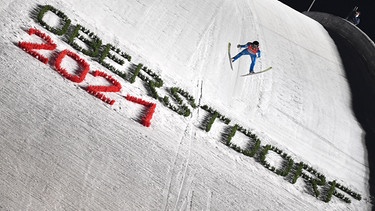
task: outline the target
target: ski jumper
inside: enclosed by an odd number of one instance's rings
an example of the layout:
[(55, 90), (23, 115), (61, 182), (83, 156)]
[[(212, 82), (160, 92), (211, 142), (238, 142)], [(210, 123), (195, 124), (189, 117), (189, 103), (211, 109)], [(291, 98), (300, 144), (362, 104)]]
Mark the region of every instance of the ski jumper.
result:
[(261, 55), (261, 51), (260, 51), (258, 46), (253, 45), (253, 43), (249, 42), (245, 45), (239, 45), (240, 48), (246, 48), (240, 52), (234, 57), (232, 62), (236, 61), (239, 58), (243, 55), (249, 55), (251, 59), (250, 69), (250, 73), (252, 73), (254, 72), (254, 68), (256, 61), (257, 56), (259, 59)]

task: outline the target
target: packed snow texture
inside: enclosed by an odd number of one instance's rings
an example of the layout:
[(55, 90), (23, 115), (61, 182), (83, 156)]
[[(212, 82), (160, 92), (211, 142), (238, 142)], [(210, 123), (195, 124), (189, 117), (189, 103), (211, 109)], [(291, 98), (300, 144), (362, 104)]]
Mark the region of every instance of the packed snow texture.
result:
[[(370, 210), (367, 153), (363, 139), (364, 132), (356, 120), (351, 109), (351, 95), (343, 67), (334, 42), (320, 24), (275, 0), (155, 1), (144, 0), (108, 1), (83, 0), (79, 1), (0, 0), (1, 33), (0, 48), (0, 115), (0, 210), (249, 210)], [(188, 91), (200, 105), (209, 105), (232, 120), (231, 125), (238, 124), (258, 135), (263, 145), (271, 143), (291, 155), (296, 162), (304, 161), (326, 176), (328, 181), (335, 180), (363, 196), (360, 201), (350, 197), (352, 203), (348, 204), (335, 197), (328, 204), (308, 193), (302, 178), (295, 185), (268, 170), (253, 158), (240, 154), (221, 143), (222, 133), (228, 126), (217, 120), (209, 133), (200, 128), (208, 113), (200, 108), (194, 109), (189, 117), (184, 117), (172, 111), (150, 96), (139, 78), (132, 84), (112, 73), (94, 60), (72, 48), (63, 38), (43, 28), (32, 15), (39, 6), (48, 4), (63, 12), (72, 20), (72, 25), (80, 24), (94, 33), (106, 43), (110, 43), (132, 56), (132, 61), (116, 67), (127, 73), (131, 65), (141, 63), (160, 75), (165, 84), (158, 90), (160, 95), (167, 95), (167, 88), (178, 87)], [(89, 85), (106, 83), (89, 74), (83, 83), (77, 84), (66, 79), (56, 72), (53, 63), (44, 64), (16, 46), (19, 41), (42, 42), (26, 32), (31, 27), (37, 28), (50, 36), (58, 46), (56, 52), (68, 49), (77, 53), (90, 64), (90, 72), (98, 69), (114, 76), (122, 85), (121, 94), (108, 94), (117, 102), (112, 106), (87, 93), (83, 88)], [(273, 70), (244, 78), (239, 76), (248, 72), (250, 57), (242, 57), (234, 63), (234, 70), (230, 70), (227, 52), (228, 41), (232, 43), (232, 56), (238, 52), (234, 45), (259, 40), (262, 54), (255, 67), (256, 72), (271, 66)], [(138, 120), (143, 107), (123, 98), (128, 94), (158, 104), (149, 128), (142, 126)], [(232, 140), (240, 145), (249, 140), (239, 134)], [(75, 62), (67, 59), (64, 65), (74, 69)], [(44, 55), (53, 58), (52, 53), (45, 51)]]

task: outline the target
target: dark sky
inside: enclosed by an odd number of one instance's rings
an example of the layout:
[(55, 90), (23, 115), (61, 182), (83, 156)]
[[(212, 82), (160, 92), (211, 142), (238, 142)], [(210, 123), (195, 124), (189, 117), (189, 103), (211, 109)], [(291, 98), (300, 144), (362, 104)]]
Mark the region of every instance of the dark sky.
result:
[[(310, 10), (310, 11), (314, 11), (323, 12), (338, 16), (344, 18), (347, 16), (354, 7), (354, 6), (358, 6), (359, 10), (361, 13), (360, 18), (360, 22), (357, 26), (371, 38), (375, 43), (375, 0), (315, 0), (315, 2)], [(278, 0), (300, 12), (307, 11), (311, 4), (312, 4), (313, 0)]]

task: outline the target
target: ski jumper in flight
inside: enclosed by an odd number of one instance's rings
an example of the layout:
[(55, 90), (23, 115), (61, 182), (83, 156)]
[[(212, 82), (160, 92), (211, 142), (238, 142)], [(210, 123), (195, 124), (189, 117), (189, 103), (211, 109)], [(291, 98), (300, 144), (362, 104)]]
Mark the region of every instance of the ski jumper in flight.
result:
[(259, 48), (259, 42), (257, 41), (253, 41), (255, 42), (248, 42), (247, 44), (243, 45), (237, 45), (237, 48), (246, 48), (240, 52), (235, 56), (232, 58), (232, 62), (236, 61), (239, 58), (243, 55), (249, 55), (251, 59), (250, 69), (249, 73), (254, 73), (254, 68), (256, 61), (257, 58), (260, 58), (261, 54), (261, 52)]

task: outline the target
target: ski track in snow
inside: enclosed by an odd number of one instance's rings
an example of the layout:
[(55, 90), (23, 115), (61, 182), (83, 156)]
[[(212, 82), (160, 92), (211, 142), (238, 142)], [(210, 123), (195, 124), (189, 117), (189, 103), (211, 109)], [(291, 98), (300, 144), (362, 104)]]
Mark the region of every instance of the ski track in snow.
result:
[[(179, 189), (173, 210), (179, 210), (183, 207), (179, 207), (180, 202), (182, 199), (186, 202), (186, 196), (181, 196), (185, 189), (189, 187), (186, 183), (190, 174), (194, 174), (193, 172), (187, 173), (189, 166), (189, 162), (191, 154), (191, 142), (196, 139), (191, 137), (190, 136), (192, 124), (192, 117), (189, 117), (189, 120), (182, 137), (181, 137), (177, 152), (170, 172), (172, 172), (174, 172), (174, 168), (177, 167), (178, 160), (180, 155), (187, 155), (184, 161), (184, 167), (180, 167), (181, 169), (177, 172), (182, 175), (179, 184)], [(201, 38), (198, 45), (197, 51), (192, 56), (190, 63), (195, 65), (190, 68), (199, 70), (204, 70), (203, 63), (206, 59), (205, 57), (208, 53), (208, 51), (212, 46), (213, 37), (212, 36), (212, 32), (217, 18), (213, 17), (211, 23)], [(199, 101), (198, 105), (200, 105), (200, 102), (203, 96), (203, 76), (200, 71), (197, 80), (201, 82), (200, 85)], [(173, 185), (171, 178), (168, 182), (168, 195), (166, 199), (166, 203), (163, 210), (168, 210), (169, 196)], [(181, 145), (189, 144), (188, 152), (181, 152)], [(189, 143), (184, 143), (185, 139)], [(184, 204), (182, 201), (181, 206)], [(173, 173), (170, 176), (173, 177)], [(192, 115), (193, 117), (196, 115)]]
[[(164, 210), (170, 210), (171, 202), (169, 203), (170, 195), (175, 193), (170, 190), (177, 188), (179, 189), (177, 196), (175, 200), (174, 210), (177, 210), (178, 205), (180, 201), (182, 191), (186, 185), (185, 184), (188, 176), (187, 174), (187, 170), (189, 166), (189, 163), (191, 151), (191, 143), (192, 139), (189, 136), (189, 123), (185, 129), (180, 139), (177, 150), (175, 154), (173, 163), (168, 172), (170, 172), (168, 178), (168, 192), (165, 201)], [(179, 181), (176, 181), (177, 184), (175, 184), (173, 178), (178, 178)], [(187, 149), (184, 148), (184, 145), (188, 145)]]

